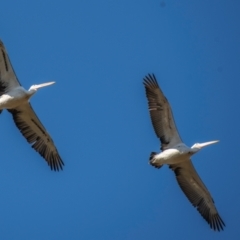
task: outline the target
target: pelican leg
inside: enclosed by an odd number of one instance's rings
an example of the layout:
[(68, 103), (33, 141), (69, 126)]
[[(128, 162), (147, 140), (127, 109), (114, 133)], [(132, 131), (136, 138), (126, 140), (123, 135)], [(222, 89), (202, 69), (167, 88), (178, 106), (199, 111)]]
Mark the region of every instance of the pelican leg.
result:
[(149, 159), (149, 164), (155, 167), (155, 168), (159, 168), (158, 169), (162, 167), (163, 165), (164, 164), (160, 164), (157, 162), (157, 158), (156, 160), (155, 157), (157, 154), (156, 152), (151, 152)]

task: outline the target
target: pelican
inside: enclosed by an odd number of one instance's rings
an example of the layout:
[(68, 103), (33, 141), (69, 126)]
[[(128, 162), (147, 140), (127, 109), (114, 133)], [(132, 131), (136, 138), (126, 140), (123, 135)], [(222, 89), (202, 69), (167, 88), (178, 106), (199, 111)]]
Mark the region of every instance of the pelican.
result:
[(19, 82), (13, 69), (9, 58), (6, 50), (1, 40), (0, 41), (0, 114), (3, 109), (7, 109), (12, 115), (14, 121), (17, 127), (26, 139), (31, 145), (47, 162), (51, 169), (56, 171), (61, 170), (64, 164), (57, 150), (51, 137), (42, 124), (35, 113), (29, 101), (32, 96), (36, 93), (38, 89), (54, 84), (56, 82), (50, 82), (31, 86), (28, 91), (23, 88)]
[(194, 207), (196, 207), (199, 212), (208, 223), (213, 230), (221, 231), (225, 225), (216, 208), (210, 193), (198, 175), (192, 163), (190, 157), (205, 147), (216, 143), (219, 141), (213, 141), (202, 143), (196, 143), (191, 148), (185, 145), (182, 141), (177, 130), (169, 102), (162, 92), (154, 75), (154, 74), (145, 76), (143, 83), (144, 83), (146, 94), (148, 101), (148, 107), (153, 127), (157, 136), (160, 140), (161, 144), (161, 153), (151, 152), (149, 161), (151, 165), (157, 168), (161, 168), (164, 164), (168, 164), (170, 168), (174, 171), (177, 180), (180, 187)]

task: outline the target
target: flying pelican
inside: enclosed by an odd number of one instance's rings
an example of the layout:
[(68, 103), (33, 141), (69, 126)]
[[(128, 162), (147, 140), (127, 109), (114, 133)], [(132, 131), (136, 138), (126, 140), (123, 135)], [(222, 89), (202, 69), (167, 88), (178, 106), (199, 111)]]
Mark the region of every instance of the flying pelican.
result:
[(160, 88), (154, 75), (155, 74), (149, 75), (144, 78), (144, 84), (148, 101), (148, 106), (153, 127), (157, 136), (161, 142), (161, 153), (152, 152), (149, 159), (151, 165), (157, 168), (161, 168), (164, 164), (168, 164), (175, 174), (180, 187), (194, 207), (196, 207), (199, 212), (208, 223), (213, 230), (222, 230), (225, 225), (223, 221), (218, 213), (213, 200), (209, 192), (197, 173), (191, 161), (190, 157), (206, 146), (217, 143), (219, 141), (213, 141), (202, 143), (196, 143), (191, 148), (186, 146), (182, 141), (177, 130), (174, 120), (170, 105)]
[(38, 89), (47, 86), (54, 84), (56, 82), (50, 82), (31, 86), (28, 91), (23, 88), (19, 82), (12, 67), (11, 63), (6, 50), (1, 40), (0, 41), (0, 114), (4, 108), (6, 109), (12, 114), (14, 122), (22, 134), (31, 145), (47, 162), (51, 169), (56, 171), (61, 170), (64, 164), (57, 150), (51, 137), (46, 130), (38, 118), (31, 106), (29, 102), (30, 98), (36, 93)]

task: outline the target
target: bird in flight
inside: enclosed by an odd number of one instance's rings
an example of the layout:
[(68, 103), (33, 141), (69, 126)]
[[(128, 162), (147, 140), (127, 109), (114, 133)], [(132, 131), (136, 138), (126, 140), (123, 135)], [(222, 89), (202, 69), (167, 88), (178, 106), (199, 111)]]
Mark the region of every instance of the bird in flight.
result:
[(183, 143), (180, 137), (176, 127), (170, 105), (159, 86), (154, 74), (144, 77), (144, 83), (146, 94), (148, 101), (148, 107), (153, 127), (157, 136), (160, 140), (161, 144), (161, 153), (151, 152), (149, 161), (151, 165), (157, 168), (161, 168), (165, 164), (169, 165), (170, 169), (174, 171), (177, 180), (180, 187), (194, 207), (196, 207), (198, 211), (207, 222), (213, 230), (221, 231), (225, 225), (216, 208), (210, 193), (198, 175), (191, 161), (191, 156), (193, 155), (206, 146), (217, 143), (219, 141), (213, 141), (202, 143), (196, 143), (190, 148)]
[(0, 113), (5, 109), (9, 111), (12, 115), (14, 121), (17, 127), (26, 139), (31, 145), (47, 162), (51, 169), (56, 171), (61, 170), (64, 164), (57, 150), (51, 137), (47, 131), (38, 118), (29, 102), (30, 98), (36, 93), (38, 89), (47, 86), (54, 84), (56, 82), (50, 82), (37, 85), (32, 85), (29, 90), (25, 90), (21, 85), (17, 78), (12, 66), (6, 50), (4, 46), (2, 41), (0, 39)]

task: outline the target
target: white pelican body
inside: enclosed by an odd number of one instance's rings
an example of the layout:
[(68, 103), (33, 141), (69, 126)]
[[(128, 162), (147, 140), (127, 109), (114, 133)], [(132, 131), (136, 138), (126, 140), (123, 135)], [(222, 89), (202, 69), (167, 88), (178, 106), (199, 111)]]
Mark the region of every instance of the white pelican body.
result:
[(164, 164), (172, 164), (179, 163), (184, 161), (189, 157), (189, 153), (190, 149), (184, 144), (179, 144), (158, 154), (153, 154), (154, 156), (151, 160), (152, 165), (157, 166), (155, 167), (161, 166)]
[(6, 109), (13, 109), (23, 104), (28, 102), (28, 101), (31, 96), (23, 87), (19, 87), (15, 88), (5, 94), (3, 94), (0, 98), (0, 108), (1, 110)]
[(210, 193), (198, 175), (192, 164), (190, 157), (206, 146), (217, 143), (219, 141), (213, 141), (202, 143), (196, 143), (191, 148), (186, 146), (182, 141), (177, 130), (173, 117), (172, 111), (167, 99), (164, 95), (160, 88), (154, 75), (149, 75), (144, 78), (144, 84), (148, 101), (148, 105), (152, 123), (156, 134), (160, 140), (162, 153), (151, 152), (149, 161), (151, 165), (157, 168), (161, 168), (166, 163), (174, 171), (179, 185), (189, 200), (192, 204), (209, 224), (212, 229), (221, 231), (225, 225), (217, 211)]
[(35, 150), (45, 159), (52, 170), (60, 170), (64, 164), (50, 136), (38, 118), (31, 106), (29, 102), (30, 97), (40, 88), (54, 84), (54, 82), (50, 82), (31, 86), (28, 91), (23, 88), (20, 84), (17, 78), (13, 69), (6, 50), (1, 40), (0, 41), (0, 113), (5, 109), (9, 111), (12, 114), (14, 122), (19, 129), (22, 134)]
[[(201, 149), (200, 147), (198, 148), (194, 146), (190, 148), (183, 143), (179, 143), (181, 144), (177, 144), (177, 145), (165, 150), (162, 152), (158, 154), (153, 153), (154, 156), (151, 159), (151, 164), (156, 167), (160, 167), (164, 164), (174, 164), (183, 162), (189, 160), (189, 156), (190, 157)], [(202, 144), (197, 144), (203, 146), (203, 144), (206, 146), (212, 144), (219, 142), (217, 141), (210, 141), (212, 142), (208, 142)]]

